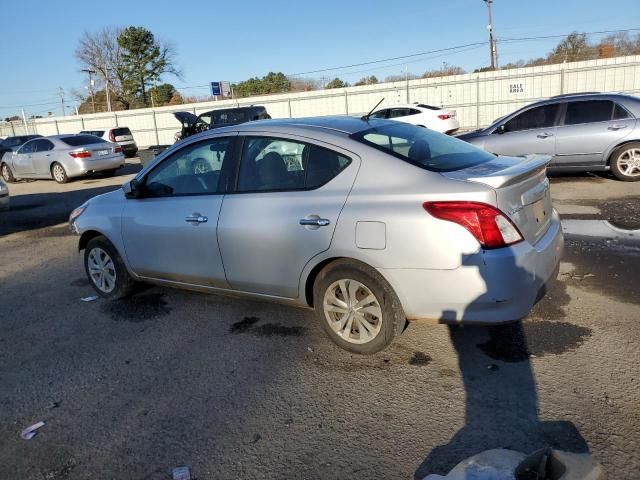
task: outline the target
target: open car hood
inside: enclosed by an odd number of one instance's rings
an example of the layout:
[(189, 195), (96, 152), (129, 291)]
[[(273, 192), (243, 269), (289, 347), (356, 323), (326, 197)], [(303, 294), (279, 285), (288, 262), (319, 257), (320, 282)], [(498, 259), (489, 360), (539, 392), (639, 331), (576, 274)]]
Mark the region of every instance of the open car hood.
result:
[(174, 112), (174, 115), (178, 120), (184, 127), (189, 127), (195, 125), (198, 119), (198, 117), (192, 113), (188, 112)]

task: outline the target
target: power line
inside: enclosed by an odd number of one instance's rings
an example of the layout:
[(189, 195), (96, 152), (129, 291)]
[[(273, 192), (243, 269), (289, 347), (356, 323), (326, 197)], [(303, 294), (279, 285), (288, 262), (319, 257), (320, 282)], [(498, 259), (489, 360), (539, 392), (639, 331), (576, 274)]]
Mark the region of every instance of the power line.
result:
[[(556, 35), (550, 35), (529, 37), (525, 37), (503, 38), (496, 40), (502, 42), (511, 42), (524, 41), (539, 40), (559, 38), (564, 38), (571, 34), (560, 34)], [(640, 31), (640, 28), (630, 28), (632, 29), (611, 30), (588, 32), (578, 32), (576, 33), (587, 35), (612, 34), (616, 33), (631, 32)]]

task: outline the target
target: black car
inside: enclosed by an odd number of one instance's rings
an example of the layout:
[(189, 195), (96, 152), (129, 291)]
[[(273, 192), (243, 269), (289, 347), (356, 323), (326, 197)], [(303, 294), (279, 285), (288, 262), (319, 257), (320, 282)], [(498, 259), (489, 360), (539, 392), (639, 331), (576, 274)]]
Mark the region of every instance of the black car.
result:
[(35, 134), (33, 135), (25, 135), (8, 137), (0, 142), (0, 161), (5, 153), (15, 151), (22, 145), (33, 138), (38, 138), (43, 136)]
[(175, 112), (174, 115), (182, 123), (182, 128), (178, 140), (183, 139), (200, 132), (221, 127), (235, 125), (251, 121), (271, 118), (264, 106), (250, 106), (248, 107), (242, 107), (223, 109), (218, 109), (203, 113), (197, 116), (189, 112)]

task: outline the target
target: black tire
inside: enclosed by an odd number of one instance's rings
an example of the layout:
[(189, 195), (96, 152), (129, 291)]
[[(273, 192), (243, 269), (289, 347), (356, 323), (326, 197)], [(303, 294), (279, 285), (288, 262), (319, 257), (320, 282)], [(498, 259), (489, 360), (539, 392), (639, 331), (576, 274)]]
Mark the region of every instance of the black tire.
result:
[(631, 182), (640, 181), (640, 164), (634, 169), (635, 175), (629, 175), (624, 173), (623, 168), (620, 163), (630, 160), (627, 158), (632, 151), (636, 150), (636, 159), (639, 152), (640, 154), (640, 142), (631, 142), (620, 147), (613, 152), (610, 159), (611, 172), (618, 180)]
[(5, 182), (10, 183), (15, 183), (16, 179), (13, 174), (8, 164), (4, 163), (0, 166), (0, 171), (1, 175)]
[[(132, 294), (135, 288), (136, 284), (135, 280), (131, 277), (121, 257), (115, 248), (107, 238), (103, 236), (99, 236), (90, 240), (86, 246), (84, 253), (84, 263), (85, 271), (90, 282), (95, 291), (102, 297), (110, 299), (118, 299), (126, 297)], [(103, 253), (110, 258), (113, 268), (105, 267), (108, 270), (113, 272), (114, 277), (113, 288), (109, 290), (98, 286), (99, 280), (91, 274), (90, 269), (91, 257), (93, 253), (106, 262), (105, 256), (101, 254)]]
[[(316, 317), (331, 340), (342, 348), (357, 354), (374, 354), (386, 348), (397, 335), (401, 334), (406, 323), (406, 317), (399, 299), (391, 287), (386, 281), (375, 269), (354, 260), (345, 259), (333, 262), (328, 265), (318, 274), (314, 284), (314, 306)], [(354, 280), (367, 288), (374, 296), (379, 305), (382, 316), (375, 321), (381, 324), (378, 332), (371, 340), (364, 343), (352, 343), (332, 329), (328, 317), (331, 313), (325, 313), (324, 305), (325, 293), (335, 291), (333, 286), (341, 280)], [(355, 334), (354, 330), (354, 324), (347, 335)], [(357, 325), (358, 330), (363, 327)], [(362, 335), (358, 331), (358, 336)]]
[(54, 162), (51, 166), (51, 176), (56, 182), (60, 184), (66, 184), (69, 180), (66, 171), (62, 165), (58, 162)]
[(102, 176), (105, 177), (113, 177), (118, 169), (108, 169), (110, 170), (106, 170), (102, 171)]

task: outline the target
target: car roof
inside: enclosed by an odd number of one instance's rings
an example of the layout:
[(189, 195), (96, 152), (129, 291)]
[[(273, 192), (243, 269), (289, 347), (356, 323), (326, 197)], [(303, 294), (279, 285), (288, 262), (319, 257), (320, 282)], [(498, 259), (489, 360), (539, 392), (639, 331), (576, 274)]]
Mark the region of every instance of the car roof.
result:
[(535, 102), (526, 106), (528, 107), (532, 105), (538, 105), (550, 103), (558, 103), (576, 100), (628, 100), (639, 101), (638, 97), (622, 93), (610, 92), (586, 92), (582, 93), (564, 94), (550, 97), (546, 99)]
[(284, 127), (299, 130), (315, 131), (321, 129), (327, 132), (332, 132), (343, 135), (350, 135), (366, 129), (371, 128), (372, 118), (369, 122), (359, 117), (343, 116), (324, 116), (320, 117), (311, 117), (291, 119), (270, 119), (253, 121), (244, 123), (230, 127), (223, 127), (223, 129), (237, 131), (261, 131), (273, 127)]

